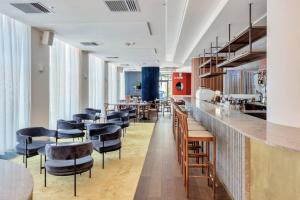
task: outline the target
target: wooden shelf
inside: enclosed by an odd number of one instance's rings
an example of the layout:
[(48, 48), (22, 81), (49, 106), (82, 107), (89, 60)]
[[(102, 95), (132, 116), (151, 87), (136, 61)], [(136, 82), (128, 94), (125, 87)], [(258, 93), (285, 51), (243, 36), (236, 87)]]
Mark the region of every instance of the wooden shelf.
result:
[(244, 64), (252, 62), (257, 60), (264, 59), (266, 56), (266, 51), (253, 51), (251, 52), (246, 52), (236, 56), (217, 65), (217, 68), (230, 68), (237, 67)]
[[(233, 39), (225, 45), (225, 46), (218, 50), (218, 53), (228, 53), (229, 51), (229, 45), (230, 47), (230, 52), (235, 52), (249, 45), (249, 35), (250, 27), (248, 27), (244, 30)], [(267, 27), (265, 26), (253, 26), (251, 30), (251, 39), (252, 43), (260, 39), (265, 36), (266, 36), (267, 32)]]
[(222, 75), (226, 73), (223, 72), (207, 72), (209, 73), (204, 73), (199, 76), (201, 78), (209, 78)]
[(199, 65), (199, 68), (209, 68), (211, 66), (215, 66), (219, 63), (224, 61), (226, 60), (222, 57), (218, 57), (218, 60), (215, 56), (214, 58), (212, 58), (206, 61)]

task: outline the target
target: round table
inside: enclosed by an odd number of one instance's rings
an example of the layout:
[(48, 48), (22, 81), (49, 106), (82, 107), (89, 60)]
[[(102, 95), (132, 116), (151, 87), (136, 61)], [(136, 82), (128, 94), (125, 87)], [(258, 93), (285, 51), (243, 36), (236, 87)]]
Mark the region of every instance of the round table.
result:
[(22, 165), (14, 163), (10, 161), (0, 159), (0, 180), (1, 178), (0, 185), (0, 199), (11, 200), (32, 200), (33, 184), (33, 179), (31, 174), (28, 169), (27, 169)]

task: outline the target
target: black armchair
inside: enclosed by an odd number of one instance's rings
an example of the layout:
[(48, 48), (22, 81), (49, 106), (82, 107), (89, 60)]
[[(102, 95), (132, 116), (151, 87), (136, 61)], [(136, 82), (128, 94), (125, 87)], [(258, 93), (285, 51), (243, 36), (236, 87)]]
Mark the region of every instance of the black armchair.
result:
[(137, 110), (138, 109), (134, 108), (129, 107), (129, 108), (119, 110), (122, 112), (128, 112), (129, 119), (134, 121), (135, 123), (138, 117), (137, 114)]
[(105, 153), (119, 150), (119, 159), (121, 159), (121, 146), (122, 148), (121, 137), (122, 133), (121, 132), (121, 127), (116, 125), (104, 125), (103, 127), (99, 127), (99, 128), (94, 127), (93, 129), (89, 130), (90, 138), (97, 137), (99, 138), (96, 140), (92, 140), (94, 150), (102, 154), (102, 167), (104, 170), (104, 157)]
[[(17, 140), (18, 144), (16, 146), (16, 150), (17, 154), (22, 155), (23, 155), (23, 163), (25, 157), (25, 165), (27, 169), (27, 158), (32, 157), (38, 155), (41, 150), (43, 151), (46, 145), (54, 143), (49, 140), (50, 137), (57, 138), (57, 131), (55, 130), (51, 130), (41, 127), (33, 127), (31, 128), (27, 128), (21, 129), (16, 132), (17, 136)], [(34, 137), (48, 137), (48, 139), (46, 140), (33, 140)]]
[(57, 139), (62, 138), (73, 138), (74, 141), (74, 138), (78, 138), (81, 137), (82, 139), (82, 141), (85, 134), (83, 131), (85, 127), (84, 128), (84, 123), (78, 123), (74, 120), (67, 121), (65, 120), (58, 120), (57, 123), (58, 136)]
[(101, 109), (86, 108), (85, 111), (85, 113), (90, 115), (94, 115), (95, 119), (95, 121), (100, 120), (101, 114)]
[(120, 112), (115, 112), (111, 113), (108, 115), (107, 116), (107, 122), (110, 123), (115, 123), (113, 124), (117, 125), (121, 127), (123, 132), (123, 137), (126, 132), (126, 128), (130, 126), (129, 113), (128, 111), (118, 111)]
[(95, 122), (97, 120), (95, 115), (91, 114), (74, 114), (73, 116), (73, 120), (77, 122), (78, 123), (84, 123), (86, 128), (86, 125), (91, 124), (86, 122), (88, 121), (92, 121)]
[(74, 175), (74, 196), (76, 196), (76, 175), (89, 171), (89, 176), (91, 179), (91, 170), (93, 166), (93, 159), (91, 155), (93, 151), (93, 146), (91, 142), (86, 142), (82, 143), (63, 143), (56, 145), (47, 144), (45, 148), (45, 151), (47, 159), (45, 163), (44, 185), (46, 188), (46, 182), (47, 172), (52, 175), (59, 176), (67, 176)]

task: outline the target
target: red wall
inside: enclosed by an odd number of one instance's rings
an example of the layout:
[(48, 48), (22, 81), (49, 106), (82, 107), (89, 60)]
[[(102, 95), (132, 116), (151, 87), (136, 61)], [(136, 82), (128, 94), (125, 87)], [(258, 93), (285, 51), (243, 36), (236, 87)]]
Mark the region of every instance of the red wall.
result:
[[(191, 73), (182, 73), (174, 72), (172, 76), (172, 94), (175, 95), (191, 95)], [(176, 85), (177, 84), (181, 82), (182, 83), (183, 89), (184, 90), (177, 90)]]

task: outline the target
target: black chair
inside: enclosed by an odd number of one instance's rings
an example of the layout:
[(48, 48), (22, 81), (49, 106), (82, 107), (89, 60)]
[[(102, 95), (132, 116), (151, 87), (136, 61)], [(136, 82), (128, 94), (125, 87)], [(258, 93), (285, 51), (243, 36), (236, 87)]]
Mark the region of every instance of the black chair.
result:
[(128, 112), (129, 118), (129, 119), (134, 121), (135, 123), (138, 118), (137, 113), (137, 109), (132, 107), (130, 107), (128, 108), (119, 110), (122, 112)]
[(90, 140), (92, 141), (94, 150), (102, 154), (102, 167), (104, 170), (104, 157), (105, 153), (119, 150), (119, 159), (121, 159), (121, 146), (122, 148), (121, 138), (122, 134), (121, 127), (116, 125), (105, 125), (105, 126), (98, 128), (94, 127), (93, 129), (89, 130), (90, 138), (92, 138), (96, 136), (100, 139), (96, 140)]
[[(23, 163), (25, 157), (25, 165), (27, 169), (27, 158), (32, 157), (38, 155), (40, 151), (44, 151), (44, 149), (47, 144), (51, 144), (54, 143), (49, 140), (50, 137), (57, 138), (57, 131), (55, 130), (51, 130), (41, 127), (34, 127), (30, 128), (27, 128), (21, 129), (16, 132), (17, 136), (17, 140), (18, 144), (16, 146), (16, 150), (17, 154), (22, 155), (23, 155)], [(33, 140), (34, 137), (48, 137), (48, 139), (46, 140)], [(42, 168), (42, 166), (39, 167)]]
[(63, 143), (56, 145), (47, 144), (45, 148), (45, 152), (47, 160), (46, 159), (45, 165), (44, 186), (47, 186), (46, 182), (47, 172), (52, 175), (59, 176), (67, 176), (74, 175), (74, 196), (76, 196), (76, 175), (89, 171), (89, 176), (91, 179), (91, 170), (93, 166), (93, 159), (91, 155), (93, 151), (93, 146), (91, 142), (86, 142), (82, 143)]
[(73, 140), (74, 142), (74, 138), (82, 138), (82, 142), (85, 134), (83, 130), (85, 129), (85, 127), (84, 123), (78, 123), (74, 120), (68, 120), (70, 121), (64, 120), (57, 120), (57, 127), (58, 135), (57, 139), (64, 138), (73, 138)]
[(87, 125), (88, 126), (92, 123), (93, 123), (97, 120), (95, 115), (91, 114), (87, 114), (86, 113), (82, 114), (74, 114), (73, 116), (73, 120), (77, 122), (78, 123), (84, 123), (85, 125), (85, 130), (87, 129)]
[(123, 132), (123, 136), (124, 136), (126, 132), (126, 128), (130, 126), (129, 113), (128, 111), (120, 111), (118, 112), (113, 112), (107, 115), (107, 122), (110, 123), (114, 123), (114, 124), (119, 126), (121, 127)]
[(90, 115), (94, 115), (95, 119), (95, 121), (100, 120), (101, 116), (101, 109), (86, 108), (85, 111), (85, 113)]
[(98, 130), (100, 134), (102, 129), (103, 130), (103, 134), (107, 132), (105, 132), (107, 126), (111, 126), (116, 124), (112, 123), (95, 123), (93, 124), (92, 124), (88, 127), (87, 132), (88, 130), (89, 139), (92, 140), (98, 140), (99, 138), (99, 136), (98, 135), (92, 136), (90, 136), (90, 131), (93, 130), (97, 129), (97, 132)]

